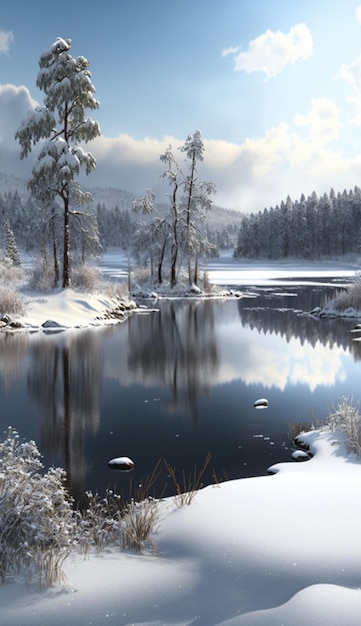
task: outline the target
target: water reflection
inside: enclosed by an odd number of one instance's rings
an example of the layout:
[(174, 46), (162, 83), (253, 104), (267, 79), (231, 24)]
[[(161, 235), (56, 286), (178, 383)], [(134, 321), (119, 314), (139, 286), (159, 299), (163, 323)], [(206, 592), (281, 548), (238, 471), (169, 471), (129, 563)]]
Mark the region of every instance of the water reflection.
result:
[[(306, 342), (315, 347), (317, 343), (331, 348), (338, 346), (346, 349), (350, 348), (349, 336), (347, 332), (354, 322), (340, 319), (335, 323), (331, 320), (313, 318), (306, 314), (316, 305), (322, 304), (327, 294), (326, 290), (314, 289), (297, 289), (289, 293), (294, 295), (279, 295), (275, 292), (262, 293), (252, 302), (243, 299), (238, 301), (239, 314), (243, 324), (247, 324), (252, 329), (256, 329), (265, 334), (277, 334), (288, 342), (293, 338), (298, 338), (302, 346)], [(279, 299), (279, 306), (276, 305)]]
[(87, 461), (84, 454), (84, 437), (86, 433), (95, 432), (99, 426), (100, 419), (99, 404), (103, 364), (103, 357), (101, 347), (102, 341), (101, 334), (96, 331), (71, 331), (58, 335), (45, 336), (40, 335), (30, 337), (25, 334), (1, 335), (1, 371), (8, 389), (22, 374), (25, 380), (28, 398), (38, 404), (40, 421), (40, 437), (39, 446), (66, 469), (68, 485), (74, 496), (83, 491), (83, 484), (87, 469)]
[[(217, 472), (225, 469), (229, 478), (264, 473), (271, 463), (289, 459), (285, 441), (289, 421), (303, 421), (305, 408), (318, 410), (342, 395), (348, 395), (359, 375), (357, 360), (361, 352), (361, 342), (353, 342), (349, 331), (355, 322), (315, 320), (301, 314), (319, 303), (323, 293), (312, 290), (297, 289), (287, 293), (260, 291), (258, 296), (237, 301), (162, 301), (157, 312), (133, 316), (119, 326), (100, 329), (70, 331), (56, 335), (0, 334), (0, 426), (3, 431), (9, 423), (19, 429), (21, 436), (35, 438), (48, 463), (66, 467), (70, 490), (77, 499), (87, 488), (106, 488), (110, 482), (107, 460), (126, 453), (136, 460), (135, 480), (149, 473), (158, 459), (164, 457), (172, 464), (184, 468), (202, 463), (207, 453), (212, 452)], [(270, 401), (268, 411), (254, 413), (253, 404), (258, 397), (267, 397)], [(263, 441), (259, 437), (261, 432), (268, 434)]]
[(214, 325), (214, 309), (211, 302), (191, 301), (168, 301), (163, 304), (158, 312), (152, 315), (150, 319), (136, 316), (129, 319), (129, 348), (128, 365), (134, 376), (145, 384), (157, 384), (161, 380), (169, 392), (165, 404), (170, 412), (175, 411), (180, 405), (184, 405), (193, 419), (197, 419), (199, 398), (210, 390), (219, 368), (219, 360)]

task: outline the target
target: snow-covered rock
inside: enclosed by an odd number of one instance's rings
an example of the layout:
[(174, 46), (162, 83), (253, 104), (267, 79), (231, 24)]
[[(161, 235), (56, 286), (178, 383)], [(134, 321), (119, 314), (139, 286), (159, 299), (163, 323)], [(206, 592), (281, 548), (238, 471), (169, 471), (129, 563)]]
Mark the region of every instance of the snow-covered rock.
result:
[(135, 465), (133, 461), (128, 457), (119, 457), (112, 459), (108, 462), (108, 466), (110, 469), (117, 470), (125, 472), (128, 472), (133, 470)]
[(256, 400), (254, 403), (254, 408), (261, 409), (267, 408), (268, 406), (268, 400), (264, 398), (263, 398)]

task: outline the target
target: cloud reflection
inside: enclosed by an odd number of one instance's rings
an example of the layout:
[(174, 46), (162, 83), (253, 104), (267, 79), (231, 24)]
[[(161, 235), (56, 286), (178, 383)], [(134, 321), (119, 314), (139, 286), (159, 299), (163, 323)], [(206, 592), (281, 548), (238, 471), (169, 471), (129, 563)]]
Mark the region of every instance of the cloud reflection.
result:
[(346, 378), (344, 359), (345, 352), (342, 348), (336, 346), (332, 348), (319, 342), (314, 345), (293, 337), (287, 341), (274, 334), (265, 335), (245, 327), (240, 331), (239, 324), (235, 323), (219, 329), (220, 355), (220, 366), (215, 384), (223, 384), (240, 379), (248, 385), (261, 384), (267, 388), (276, 387), (282, 391), (290, 384), (306, 384), (312, 392), (320, 385), (331, 387), (337, 382), (343, 382)]

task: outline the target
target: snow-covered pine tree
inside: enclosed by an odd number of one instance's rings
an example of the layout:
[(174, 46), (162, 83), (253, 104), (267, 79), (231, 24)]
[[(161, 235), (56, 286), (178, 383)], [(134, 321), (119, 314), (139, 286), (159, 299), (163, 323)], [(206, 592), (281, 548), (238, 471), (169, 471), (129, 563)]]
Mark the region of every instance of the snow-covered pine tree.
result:
[(83, 202), (88, 202), (92, 199), (90, 194), (81, 191), (77, 178), (83, 166), (88, 175), (96, 165), (95, 157), (79, 145), (88, 142), (100, 135), (99, 123), (86, 116), (86, 109), (94, 110), (99, 108), (99, 103), (94, 97), (95, 89), (92, 83), (88, 60), (82, 56), (74, 58), (70, 55), (71, 40), (57, 38), (49, 50), (41, 54), (39, 62), (40, 69), (37, 76), (37, 85), (45, 94), (43, 107), (38, 106), (30, 112), (16, 133), (15, 138), (19, 141), (21, 148), (21, 158), (27, 157), (34, 146), (40, 142), (40, 149), (33, 167), (28, 186), (33, 196), (53, 210), (54, 202), (60, 203), (63, 221), (63, 264), (62, 287), (70, 287), (70, 216), (82, 217), (83, 213), (75, 208)]
[(21, 258), (17, 249), (14, 233), (8, 220), (5, 220), (5, 230), (6, 242), (5, 257), (12, 265), (17, 267), (21, 266)]

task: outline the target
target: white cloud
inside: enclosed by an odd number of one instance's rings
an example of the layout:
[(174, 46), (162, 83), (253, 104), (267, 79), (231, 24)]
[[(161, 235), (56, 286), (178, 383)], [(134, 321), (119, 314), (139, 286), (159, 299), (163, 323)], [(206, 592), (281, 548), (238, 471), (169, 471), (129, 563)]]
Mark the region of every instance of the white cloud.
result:
[(341, 78), (351, 85), (356, 91), (361, 91), (361, 55), (354, 61), (350, 65), (343, 64), (341, 67), (339, 72), (336, 77)]
[(305, 115), (297, 114), (294, 119), (295, 126), (306, 126), (310, 128), (310, 136), (311, 140), (321, 145), (323, 145), (339, 137), (341, 126), (338, 107), (334, 102), (326, 98), (311, 99), (311, 110)]
[(235, 71), (243, 71), (250, 73), (258, 71), (266, 74), (267, 78), (274, 77), (280, 74), (285, 67), (298, 61), (303, 61), (311, 57), (313, 50), (313, 43), (312, 36), (306, 24), (302, 23), (295, 26), (290, 29), (289, 33), (285, 34), (280, 31), (273, 32), (269, 29), (263, 34), (254, 39), (250, 42), (248, 51), (240, 53), (234, 57), (235, 65)]
[[(249, 138), (239, 144), (218, 140), (208, 140), (204, 138), (205, 158), (199, 169), (199, 176), (215, 183), (217, 190), (214, 200), (217, 205), (246, 212), (257, 211), (278, 204), (289, 195), (296, 200), (304, 192), (306, 196), (314, 191), (319, 194), (330, 191), (331, 187), (344, 188), (353, 188), (359, 178), (361, 163), (359, 158), (347, 159), (342, 153), (328, 147), (328, 142), (337, 137), (341, 129), (337, 105), (326, 99), (312, 100), (310, 110), (304, 115), (296, 115), (294, 124), (282, 123), (272, 128), (261, 137)], [(183, 143), (183, 139), (168, 136), (160, 140), (147, 138), (140, 140), (124, 135), (115, 138), (101, 137), (92, 143), (91, 149), (97, 160), (97, 169), (86, 182), (92, 186), (106, 185), (122, 188), (141, 196), (147, 187), (153, 188), (159, 201), (166, 201), (169, 188), (161, 176), (164, 166), (158, 157), (170, 143), (175, 149)]]
[(2, 122), (0, 126), (0, 142), (6, 143), (13, 139), (16, 131), (20, 124), (27, 114), (29, 110), (33, 109), (37, 103), (31, 96), (27, 87), (23, 86), (15, 86), (11, 84), (0, 85), (0, 118)]
[(355, 13), (355, 15), (358, 22), (361, 24), (361, 5), (360, 5), (356, 8)]
[(221, 56), (224, 57), (228, 56), (232, 54), (233, 55), (237, 53), (239, 49), (239, 47), (229, 47), (224, 49), (223, 49), (221, 53)]
[[(245, 212), (258, 211), (278, 204), (289, 195), (296, 200), (304, 192), (306, 196), (314, 191), (319, 194), (329, 191), (333, 187), (337, 189), (353, 188), (359, 179), (361, 168), (361, 158), (346, 158), (342, 153), (330, 148), (328, 142), (342, 131), (337, 107), (332, 101), (325, 99), (311, 101), (309, 112), (295, 116), (293, 123), (281, 123), (268, 130), (263, 136), (246, 138), (242, 143), (234, 143), (204, 137), (205, 159), (199, 167), (199, 176), (216, 184), (217, 192), (213, 199), (217, 205)], [(124, 189), (137, 195), (143, 195), (147, 187), (153, 187), (158, 201), (168, 201), (169, 187), (162, 177), (164, 166), (158, 158), (168, 145), (172, 145), (179, 161), (182, 162), (182, 154), (176, 150), (185, 139), (166, 135), (162, 139), (146, 138), (137, 140), (127, 134), (114, 137), (101, 136), (89, 145), (97, 161), (96, 170), (88, 177), (84, 176), (81, 182), (89, 187), (106, 186)], [(19, 160), (19, 146), (13, 136), (29, 110), (37, 104), (25, 86), (0, 85), (0, 171), (26, 178), (30, 176), (33, 158)]]
[(19, 161), (19, 156), (20, 148), (14, 138), (16, 132), (29, 110), (35, 107), (37, 103), (31, 96), (29, 90), (24, 86), (15, 86), (10, 84), (0, 85), (0, 117), (1, 121), (0, 130), (0, 171), (19, 176), (30, 174), (30, 160)]
[(12, 31), (6, 31), (0, 30), (0, 53), (8, 53), (10, 46), (10, 45), (14, 39), (14, 35), (13, 35)]
[(352, 120), (351, 121), (358, 126), (361, 126), (361, 95), (354, 95), (356, 96), (351, 96), (347, 99), (356, 106), (356, 114)]

